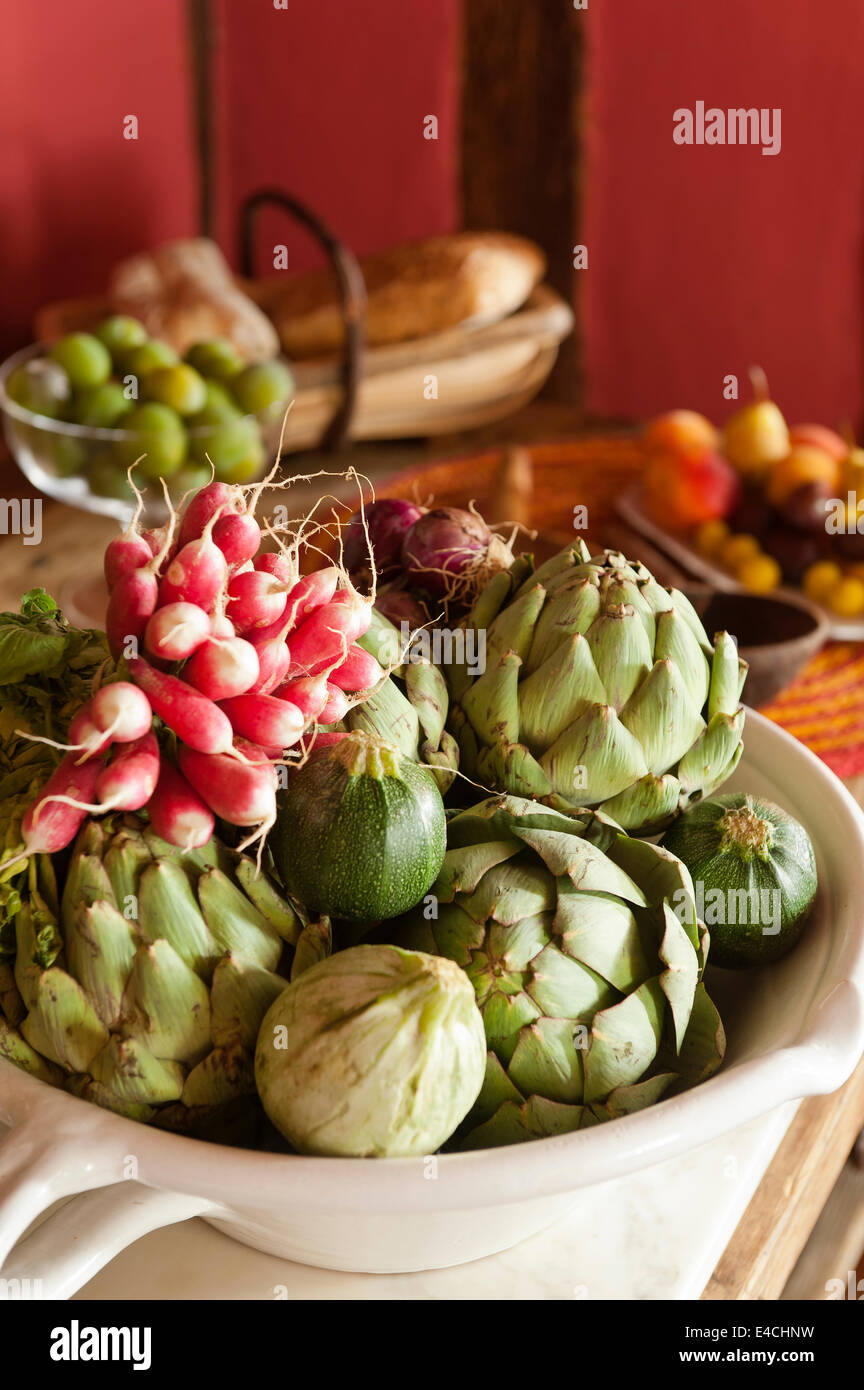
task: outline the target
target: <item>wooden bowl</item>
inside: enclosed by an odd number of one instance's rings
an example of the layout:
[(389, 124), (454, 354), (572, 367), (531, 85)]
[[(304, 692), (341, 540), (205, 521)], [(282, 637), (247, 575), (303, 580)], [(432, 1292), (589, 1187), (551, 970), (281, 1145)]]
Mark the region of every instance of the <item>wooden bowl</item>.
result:
[(725, 629), (737, 638), (740, 656), (750, 664), (744, 692), (746, 703), (753, 706), (765, 705), (790, 684), (798, 673), (817, 653), (829, 638), (830, 624), (825, 613), (804, 597), (784, 591), (768, 595), (717, 591), (706, 585), (688, 583), (684, 588), (710, 636)]

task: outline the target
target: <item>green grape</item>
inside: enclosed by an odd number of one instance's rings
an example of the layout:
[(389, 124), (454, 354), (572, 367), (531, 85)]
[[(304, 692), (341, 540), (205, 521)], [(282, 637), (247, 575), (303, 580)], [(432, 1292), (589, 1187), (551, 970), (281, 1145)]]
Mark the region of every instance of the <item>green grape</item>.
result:
[(127, 397), (122, 386), (115, 382), (110, 381), (80, 393), (73, 399), (72, 410), (73, 419), (79, 424), (98, 428), (114, 428), (127, 415), (132, 411), (135, 403)]
[(118, 353), (118, 363), (123, 374), (143, 378), (149, 373), (161, 367), (176, 365), (179, 360), (177, 353), (167, 344), (157, 339), (149, 339), (143, 343)]
[(223, 421), (210, 430), (195, 432), (190, 439), (190, 455), (198, 462), (212, 461), (218, 479), (223, 478), (223, 472), (239, 465), (260, 440), (260, 432), (254, 419), (239, 417)]
[(187, 462), (179, 472), (170, 479), (169, 492), (172, 498), (177, 498), (187, 492), (196, 492), (210, 483), (212, 473), (210, 465), (205, 463), (191, 463)]
[(86, 471), (89, 456), (87, 446), (82, 440), (68, 435), (49, 435), (47, 431), (43, 434), (42, 449), (46, 462), (57, 476), (64, 478), (81, 474)]
[(48, 356), (63, 368), (74, 392), (97, 386), (108, 380), (112, 365), (109, 351), (98, 338), (89, 333), (78, 332), (67, 334), (51, 346)]
[(265, 452), (263, 446), (260, 441), (253, 441), (244, 457), (232, 465), (216, 469), (215, 475), (218, 480), (230, 484), (241, 484), (257, 480), (264, 472)]
[(143, 323), (136, 318), (124, 315), (116, 315), (103, 319), (94, 330), (94, 333), (114, 357), (123, 352), (141, 345), (147, 341), (147, 331)]
[(273, 406), (286, 404), (295, 389), (292, 374), (282, 361), (275, 359), (268, 362), (259, 363), (248, 367), (231, 381), (231, 390), (242, 410), (250, 414), (257, 414)]
[(25, 409), (48, 418), (58, 418), (72, 395), (68, 376), (60, 365), (48, 359), (32, 359), (15, 369), (6, 380), (6, 391), (10, 398)]
[(124, 470), (144, 454), (139, 469), (141, 476), (151, 479), (172, 477), (181, 467), (187, 454), (188, 439), (179, 415), (169, 407), (161, 403), (147, 403), (136, 407), (123, 419), (123, 429), (129, 435), (115, 445), (115, 457), (118, 465)]
[(86, 469), (86, 476), (91, 490), (97, 495), (125, 501), (134, 501), (134, 495), (124, 471), (118, 467), (110, 452), (101, 451), (91, 460)]
[(204, 408), (206, 401), (206, 389), (204, 380), (194, 368), (184, 363), (158, 368), (146, 375), (142, 384), (143, 393), (149, 400), (164, 403), (182, 415), (192, 415)]
[(189, 428), (196, 430), (211, 427), (242, 418), (242, 413), (225, 388), (217, 382), (208, 379), (205, 383), (206, 398), (204, 407), (188, 419)]
[(229, 339), (217, 338), (199, 342), (190, 347), (185, 356), (185, 360), (205, 377), (212, 378), (220, 381), (227, 380), (243, 370), (245, 364), (243, 359)]

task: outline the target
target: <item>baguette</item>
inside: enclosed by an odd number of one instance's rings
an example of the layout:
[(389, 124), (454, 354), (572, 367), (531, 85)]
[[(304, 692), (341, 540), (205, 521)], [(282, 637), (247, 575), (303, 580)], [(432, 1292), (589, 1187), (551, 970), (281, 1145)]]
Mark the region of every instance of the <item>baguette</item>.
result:
[[(533, 242), (505, 232), (466, 232), (403, 244), (360, 260), (367, 291), (366, 338), (373, 347), (432, 335), (460, 325), (478, 326), (500, 320), (522, 305), (542, 278), (546, 265), (544, 253)], [(295, 359), (331, 355), (340, 349), (345, 333), (335, 277), (330, 268), (292, 277), (272, 277), (258, 283), (252, 293), (274, 322), (285, 354)]]

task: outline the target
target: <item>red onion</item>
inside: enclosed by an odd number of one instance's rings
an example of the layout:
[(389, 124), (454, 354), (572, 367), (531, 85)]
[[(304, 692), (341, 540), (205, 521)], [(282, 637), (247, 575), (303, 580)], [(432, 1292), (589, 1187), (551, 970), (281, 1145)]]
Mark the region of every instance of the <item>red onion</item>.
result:
[[(408, 530), (424, 514), (422, 508), (403, 499), (387, 498), (370, 504), (364, 512), (375, 561), (375, 567), (379, 577), (391, 577), (400, 571), (400, 557), (403, 540)], [(364, 530), (360, 513), (354, 513), (343, 531), (343, 561), (351, 577), (370, 577), (369, 545)]]
[(407, 579), (434, 597), (445, 597), (450, 593), (458, 576), (466, 569), (476, 564), (478, 557), (486, 553), (493, 535), (479, 516), (459, 508), (443, 507), (428, 510), (415, 521), (403, 540), (401, 556), (403, 569)]
[(377, 593), (374, 607), (398, 629), (404, 620), (412, 631), (428, 625), (431, 616), (420, 601), (407, 591), (396, 586), (389, 586)]

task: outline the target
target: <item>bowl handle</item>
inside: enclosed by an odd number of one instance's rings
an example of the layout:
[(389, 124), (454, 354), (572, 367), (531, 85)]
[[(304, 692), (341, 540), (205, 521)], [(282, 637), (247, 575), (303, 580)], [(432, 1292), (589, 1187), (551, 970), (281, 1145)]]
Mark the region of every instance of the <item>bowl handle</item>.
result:
[[(113, 1155), (102, 1156), (83, 1132), (57, 1133), (47, 1141), (45, 1119), (36, 1112), (7, 1132), (0, 1143), (0, 1296), (63, 1299), (74, 1293), (122, 1249), (148, 1232), (216, 1208), (206, 1199), (151, 1189), (134, 1180), (118, 1181), (117, 1162)], [(25, 1235), (26, 1231), (58, 1201), (72, 1196)]]

